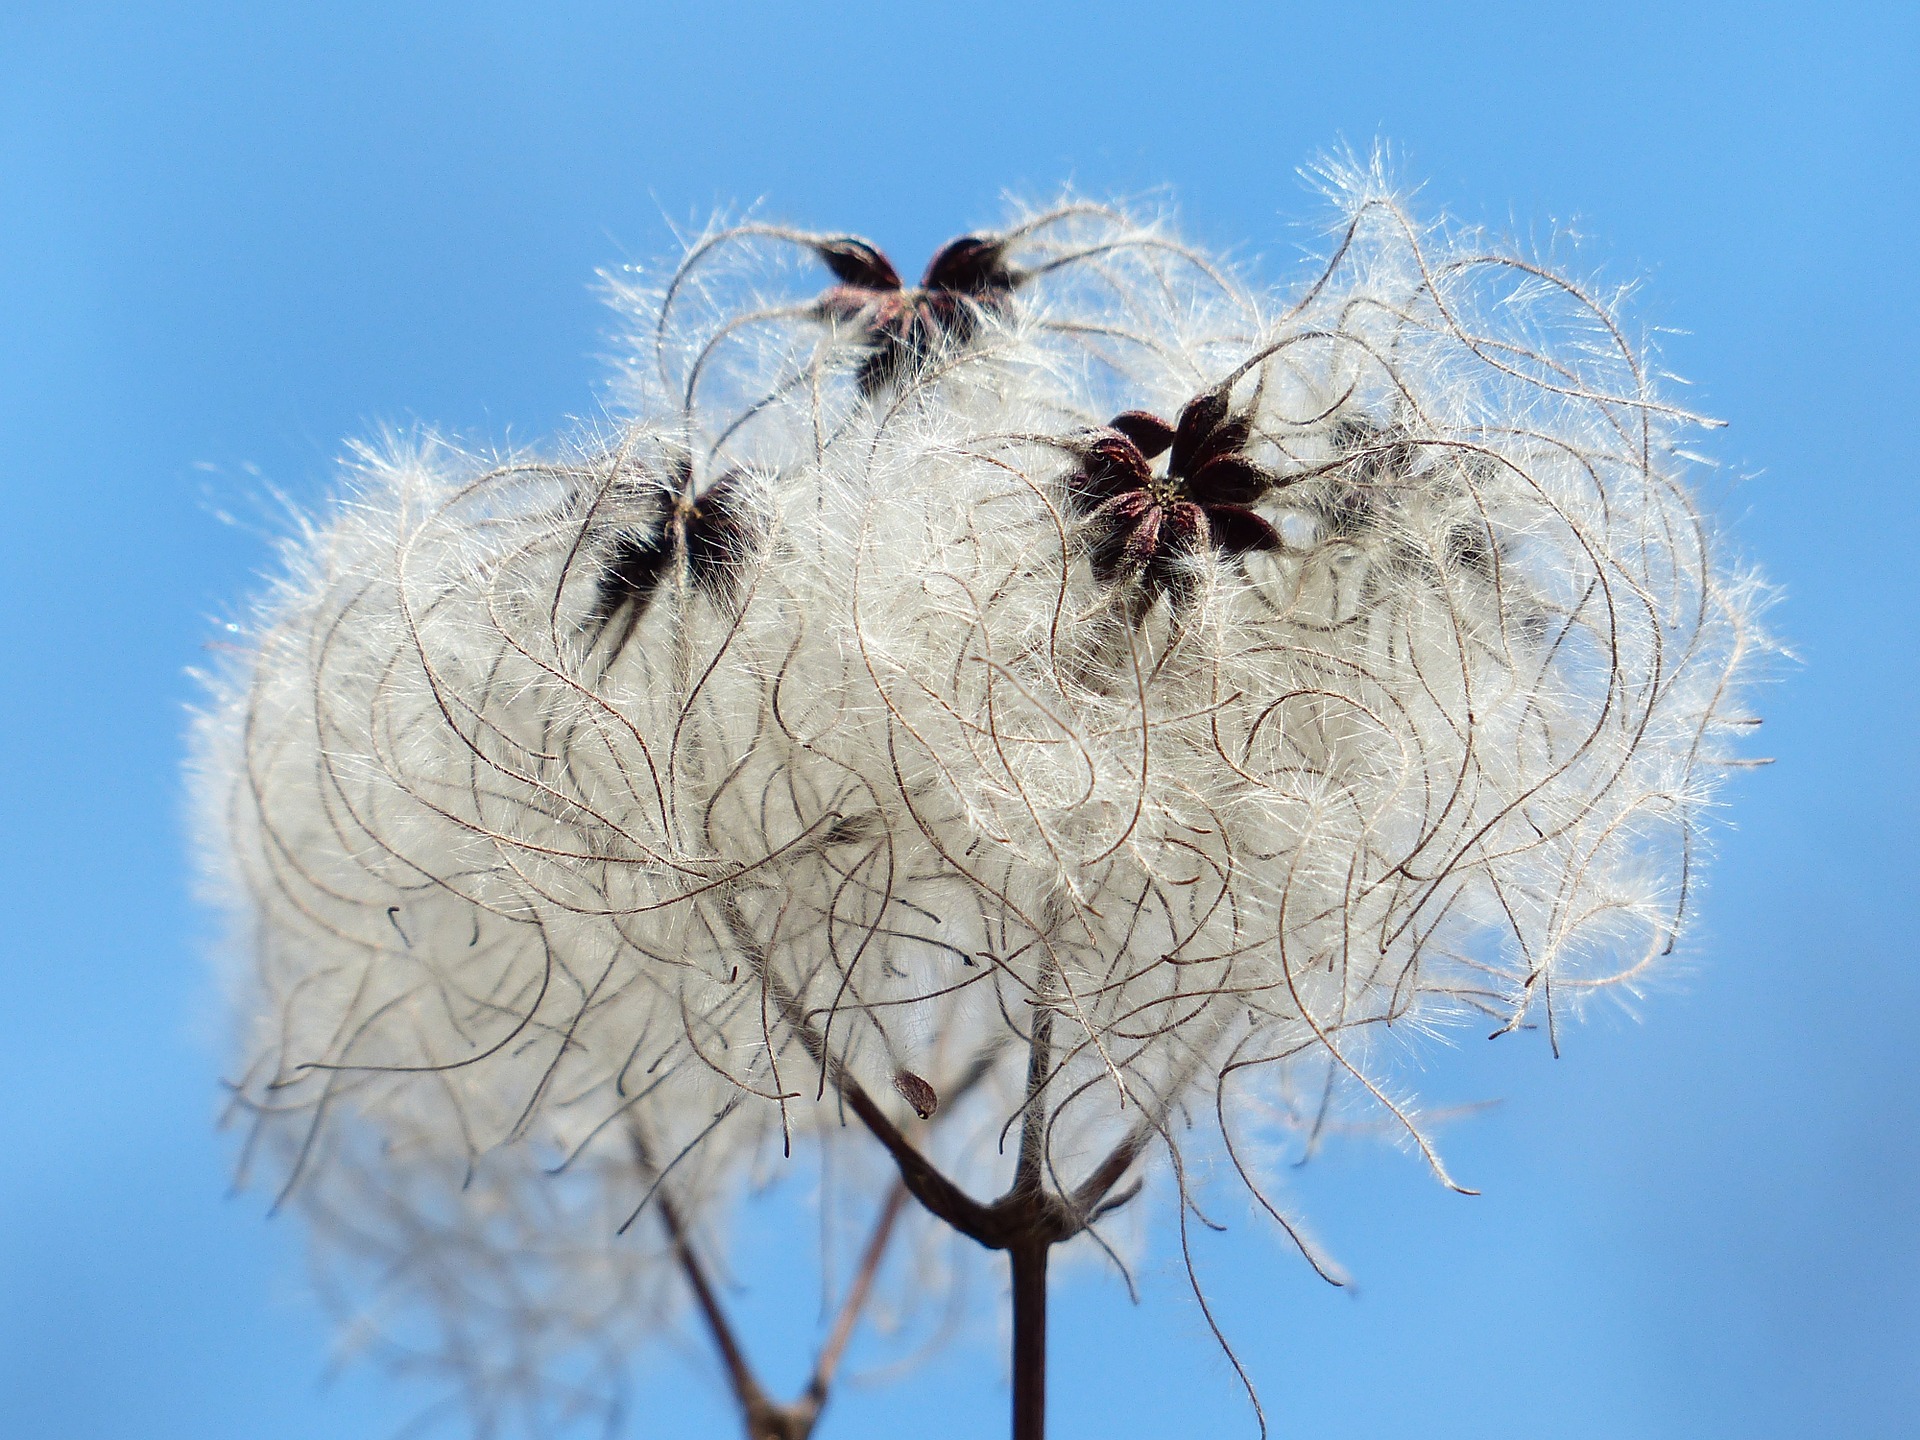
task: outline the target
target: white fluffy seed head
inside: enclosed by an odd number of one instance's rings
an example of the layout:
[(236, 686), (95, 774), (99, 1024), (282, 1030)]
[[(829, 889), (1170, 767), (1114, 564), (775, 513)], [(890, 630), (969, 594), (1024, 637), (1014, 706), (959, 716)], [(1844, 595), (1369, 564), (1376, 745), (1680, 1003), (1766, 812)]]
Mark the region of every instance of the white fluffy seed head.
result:
[[(1373, 172), (1334, 175), (1342, 215), (1322, 268), (1290, 294), (1266, 297), (1153, 222), (1077, 203), (1015, 219), (1002, 233), (1022, 284), (880, 387), (805, 289), (810, 237), (753, 225), (703, 235), (664, 285), (616, 284), (637, 357), (621, 370), (622, 431), (559, 461), (478, 462), (432, 441), (363, 454), (347, 499), (299, 538), (199, 733), (207, 848), (247, 956), (240, 1098), (277, 1173), (348, 1252), (354, 1213), (445, 1217), (455, 1254), (547, 1254), (512, 1227), (591, 1226), (663, 1185), (716, 1224), (758, 1164), (793, 1147), (849, 1146), (835, 1085), (844, 1073), (884, 1100), (976, 1195), (1005, 1185), (1023, 1116), (1043, 1140), (1044, 1182), (1067, 1193), (1113, 1148), (1147, 1134), (1186, 1186), (1184, 1151), (1221, 1152), (1264, 1202), (1275, 1116), (1319, 1127), (1297, 1097), (1347, 1093), (1377, 1107), (1440, 1168), (1412, 1105), (1382, 1078), (1385, 1038), (1477, 1015), (1506, 1030), (1640, 979), (1679, 938), (1736, 679), (1756, 643), (1754, 582), (1728, 568), (1694, 506), (1680, 443), (1693, 422), (1661, 399), (1613, 309), (1575, 283), (1475, 237), (1417, 223)], [(1090, 440), (1121, 410), (1176, 417), (1208, 394), (1246, 424), (1237, 452), (1266, 478), (1248, 520), (1215, 509), (1206, 536), (1269, 535), (1249, 552), (1170, 547), (1161, 568), (1107, 564), (1119, 513), (1086, 492)], [(621, 1305), (659, 1311), (671, 1284), (623, 1261), (607, 1273)], [(528, 1154), (580, 1157), (563, 1200), (547, 1196)], [(1157, 460), (1147, 487), (1165, 509), (1195, 496)], [(624, 1329), (595, 1307), (538, 1335)]]

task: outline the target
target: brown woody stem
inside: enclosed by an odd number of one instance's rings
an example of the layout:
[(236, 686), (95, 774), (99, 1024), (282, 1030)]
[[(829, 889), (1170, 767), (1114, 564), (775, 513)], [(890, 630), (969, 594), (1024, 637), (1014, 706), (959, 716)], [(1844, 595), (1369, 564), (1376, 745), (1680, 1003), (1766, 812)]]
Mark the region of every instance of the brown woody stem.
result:
[(992, 1208), (972, 1198), (938, 1169), (897, 1127), (858, 1082), (841, 1067), (826, 1061), (823, 1053), (823, 1063), (830, 1063), (831, 1077), (847, 1105), (893, 1157), (903, 1183), (924, 1208), (966, 1236), (990, 1248), (998, 1248), (990, 1237), (993, 1227)]
[(970, 1238), (996, 1249), (987, 1237), (992, 1212), (945, 1176), (903, 1133), (829, 1049), (824, 1036), (812, 1023), (798, 997), (773, 970), (731, 896), (725, 906), (729, 929), (783, 1020), (792, 1030), (808, 1054), (859, 1120), (888, 1150), (908, 1191), (930, 1212)]
[(1048, 1242), (1035, 1240), (1010, 1249), (1013, 1311), (1012, 1374), (1012, 1440), (1044, 1440), (1045, 1421)]

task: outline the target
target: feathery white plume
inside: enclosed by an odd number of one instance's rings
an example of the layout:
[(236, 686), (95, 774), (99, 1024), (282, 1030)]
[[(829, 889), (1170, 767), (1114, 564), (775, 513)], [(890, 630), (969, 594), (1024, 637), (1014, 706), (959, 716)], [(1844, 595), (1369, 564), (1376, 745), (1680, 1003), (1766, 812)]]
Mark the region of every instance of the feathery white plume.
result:
[[(673, 1212), (696, 1216), (710, 1253), (748, 1177), (804, 1145), (891, 1154), (927, 1211), (995, 1249), (1089, 1234), (1156, 1154), (1184, 1196), (1191, 1152), (1221, 1154), (1293, 1234), (1250, 1138), (1305, 1089), (1376, 1104), (1447, 1178), (1416, 1111), (1378, 1063), (1388, 1036), (1482, 1015), (1505, 1031), (1638, 979), (1680, 936), (1735, 678), (1755, 645), (1756, 585), (1722, 558), (1689, 493), (1682, 438), (1697, 422), (1664, 400), (1610, 305), (1567, 278), (1474, 236), (1416, 222), (1375, 170), (1329, 172), (1341, 215), (1322, 268), (1290, 294), (1265, 295), (1155, 222), (1076, 202), (946, 246), (913, 287), (867, 242), (749, 223), (700, 236), (666, 283), (614, 282), (635, 357), (620, 371), (618, 432), (567, 457), (478, 462), (432, 440), (362, 452), (348, 498), (286, 547), (285, 570), (199, 732), (208, 857), (240, 929), (246, 1033), (237, 1093), (275, 1175), (335, 1252), (418, 1255), (402, 1287), (450, 1340), (500, 1314), (467, 1393), (494, 1397), (499, 1375), (602, 1373), (680, 1294)], [(673, 1233), (617, 1246), (606, 1224), (660, 1195)]]

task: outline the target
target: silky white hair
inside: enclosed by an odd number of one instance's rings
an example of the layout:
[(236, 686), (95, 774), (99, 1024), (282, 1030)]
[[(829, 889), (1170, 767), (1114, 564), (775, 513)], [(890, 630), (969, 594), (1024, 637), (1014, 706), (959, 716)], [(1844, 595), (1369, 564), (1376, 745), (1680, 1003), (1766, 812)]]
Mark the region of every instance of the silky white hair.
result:
[[(1695, 504), (1684, 443), (1701, 422), (1667, 402), (1609, 298), (1475, 234), (1417, 221), (1376, 166), (1328, 169), (1338, 220), (1316, 271), (1276, 294), (1178, 240), (1168, 219), (1076, 202), (1018, 215), (1001, 232), (1020, 288), (876, 394), (854, 385), (861, 338), (825, 321), (801, 287), (816, 236), (763, 224), (715, 227), (662, 282), (625, 274), (611, 283), (629, 348), (613, 390), (621, 418), (559, 456), (476, 457), (431, 436), (360, 449), (336, 504), (294, 537), (196, 731), (204, 867), (233, 921), (239, 1047), (234, 1092), (272, 1185), (306, 1211), (321, 1252), (417, 1366), (456, 1374), (478, 1430), (512, 1410), (532, 1429), (611, 1395), (623, 1359), (678, 1301), (667, 1249), (630, 1222), (665, 1192), (718, 1252), (740, 1195), (801, 1147), (840, 1147), (848, 1175), (875, 1175), (871, 1142), (846, 1126), (843, 1080), (869, 1090), (974, 1195), (1006, 1187), (1014, 1125), (1033, 1115), (1045, 1138), (1045, 1183), (1065, 1197), (1115, 1147), (1150, 1148), (1184, 1199), (1195, 1155), (1222, 1159), (1328, 1275), (1273, 1188), (1276, 1116), (1305, 1134), (1341, 1104), (1375, 1109), (1448, 1178), (1411, 1097), (1388, 1078), (1394, 1039), (1475, 1018), (1508, 1032), (1642, 982), (1682, 935), (1740, 680), (1758, 647), (1758, 582), (1728, 562)], [(1243, 555), (1185, 552), (1172, 589), (1090, 566), (1094, 524), (1072, 493), (1091, 436), (1123, 409), (1174, 417), (1207, 394), (1244, 419), (1274, 544)], [(701, 568), (687, 535), (726, 487), (725, 564)], [(930, 1224), (901, 1302), (942, 1298)]]

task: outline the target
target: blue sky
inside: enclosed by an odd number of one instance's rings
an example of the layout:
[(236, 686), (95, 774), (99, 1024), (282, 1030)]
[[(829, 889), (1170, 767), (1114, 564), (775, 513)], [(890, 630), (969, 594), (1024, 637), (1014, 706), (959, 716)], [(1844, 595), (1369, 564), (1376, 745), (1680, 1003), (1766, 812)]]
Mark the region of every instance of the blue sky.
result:
[[(230, 1143), (212, 1132), (221, 1057), (178, 801), (188, 666), (266, 561), (260, 496), (318, 500), (347, 438), (420, 419), (490, 439), (540, 440), (595, 412), (607, 343), (593, 272), (665, 248), (669, 224), (754, 199), (800, 223), (867, 233), (911, 264), (946, 236), (996, 217), (1002, 190), (1172, 191), (1193, 234), (1285, 272), (1317, 211), (1295, 170), (1332, 145), (1389, 141), (1430, 205), (1526, 238), (1569, 226), (1590, 239), (1583, 263), (1642, 286), (1636, 307), (1699, 407), (1723, 417), (1715, 507), (1785, 593), (1774, 620), (1798, 657), (1759, 698), (1775, 767), (1738, 780), (1689, 956), (1640, 1007), (1573, 1031), (1558, 1062), (1528, 1039), (1435, 1052), (1425, 1085), (1453, 1099), (1508, 1098), (1445, 1137), (1452, 1169), (1485, 1194), (1464, 1200), (1390, 1147), (1349, 1146), (1302, 1175), (1298, 1198), (1361, 1284), (1354, 1296), (1325, 1289), (1267, 1228), (1240, 1216), (1198, 1259), (1281, 1436), (1868, 1437), (1909, 1434), (1920, 1405), (1920, 975), (1911, 915), (1920, 771), (1915, 762), (1920, 286), (1920, 11), (1892, 6), (1377, 5), (944, 6), (369, 5), (8, 5), (0, 16), (0, 595), (5, 909), (0, 1116), (0, 1434), (31, 1440), (281, 1440), (394, 1434), (418, 1399), (358, 1370), (327, 1383), (327, 1328), (305, 1295), (294, 1228), (226, 1190)], [(1054, 1324), (1056, 1434), (1254, 1434), (1165, 1242), (1148, 1257), (1142, 1306), (1091, 1274), (1061, 1291)], [(964, 1346), (900, 1384), (840, 1395), (822, 1437), (990, 1435), (1002, 1424), (1001, 1356)], [(635, 1434), (728, 1433), (706, 1357), (691, 1347), (650, 1371)], [(801, 1370), (777, 1319), (759, 1339), (778, 1383)]]

